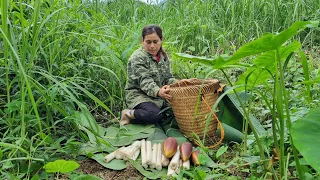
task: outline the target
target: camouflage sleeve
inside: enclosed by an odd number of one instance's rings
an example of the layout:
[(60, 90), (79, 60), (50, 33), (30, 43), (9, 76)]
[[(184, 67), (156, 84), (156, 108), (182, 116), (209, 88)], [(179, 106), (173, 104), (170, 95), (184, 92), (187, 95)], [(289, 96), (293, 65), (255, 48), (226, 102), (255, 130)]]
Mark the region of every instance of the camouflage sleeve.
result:
[(177, 79), (173, 78), (169, 78), (168, 81), (167, 85), (168, 84), (169, 85), (174, 83), (178, 81)]
[(136, 76), (137, 80), (141, 90), (147, 94), (147, 95), (152, 97), (156, 97), (158, 96), (158, 92), (160, 89), (160, 88), (156, 83), (152, 77), (151, 72), (150, 74), (150, 69), (148, 69), (146, 60), (144, 59), (148, 57), (138, 57), (140, 58), (135, 58), (131, 61), (132, 63), (132, 68), (134, 76)]

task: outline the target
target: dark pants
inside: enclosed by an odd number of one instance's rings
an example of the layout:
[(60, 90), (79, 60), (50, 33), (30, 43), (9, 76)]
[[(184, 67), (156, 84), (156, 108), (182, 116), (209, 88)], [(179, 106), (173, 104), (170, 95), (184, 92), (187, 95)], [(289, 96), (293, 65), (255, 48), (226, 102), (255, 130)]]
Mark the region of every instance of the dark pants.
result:
[(162, 114), (160, 114), (158, 113), (162, 110), (156, 104), (149, 102), (145, 102), (137, 105), (134, 109), (135, 110), (134, 115), (136, 119), (132, 121), (134, 122), (132, 123), (147, 124), (155, 124), (160, 123), (160, 122), (162, 119)]

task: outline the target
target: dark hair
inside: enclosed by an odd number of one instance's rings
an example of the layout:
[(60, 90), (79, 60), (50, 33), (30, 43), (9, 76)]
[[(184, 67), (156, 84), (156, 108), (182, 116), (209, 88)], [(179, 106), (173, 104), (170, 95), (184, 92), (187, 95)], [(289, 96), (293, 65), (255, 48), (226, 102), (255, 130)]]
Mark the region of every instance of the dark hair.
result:
[[(142, 31), (142, 40), (144, 40), (145, 36), (150, 34), (155, 33), (158, 35), (162, 42), (163, 38), (161, 26), (160, 28), (158, 25), (155, 25), (151, 24), (153, 25), (148, 25), (143, 28)], [(167, 53), (163, 50), (162, 46), (161, 46), (159, 51), (160, 51), (165, 58), (166, 59), (168, 59)]]

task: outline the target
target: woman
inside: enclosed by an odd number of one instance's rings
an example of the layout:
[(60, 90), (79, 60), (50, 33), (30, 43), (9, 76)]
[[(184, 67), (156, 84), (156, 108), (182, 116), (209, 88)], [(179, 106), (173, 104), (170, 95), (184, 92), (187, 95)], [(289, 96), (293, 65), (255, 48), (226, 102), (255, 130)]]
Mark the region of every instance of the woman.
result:
[(156, 25), (147, 25), (142, 30), (142, 42), (143, 46), (135, 51), (130, 57), (127, 66), (128, 81), (125, 88), (126, 97), (126, 102), (129, 109), (123, 110), (121, 114), (120, 125), (123, 125), (131, 123), (137, 123), (156, 124), (161, 121), (162, 117), (159, 113), (164, 106), (165, 100), (169, 100), (172, 98), (169, 94), (170, 90), (168, 85), (177, 81), (173, 76), (171, 72), (171, 67), (169, 59), (162, 47), (162, 39), (163, 41), (162, 29)]

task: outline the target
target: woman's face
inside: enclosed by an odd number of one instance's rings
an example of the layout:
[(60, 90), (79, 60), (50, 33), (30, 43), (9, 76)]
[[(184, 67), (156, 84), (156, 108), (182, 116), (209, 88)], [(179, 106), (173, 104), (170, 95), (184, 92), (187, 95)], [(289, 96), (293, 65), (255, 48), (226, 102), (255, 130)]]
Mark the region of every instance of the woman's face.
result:
[(162, 42), (160, 38), (156, 33), (151, 33), (153, 34), (146, 35), (142, 43), (143, 43), (144, 49), (149, 53), (154, 56), (157, 56), (157, 54), (161, 47), (162, 46)]

